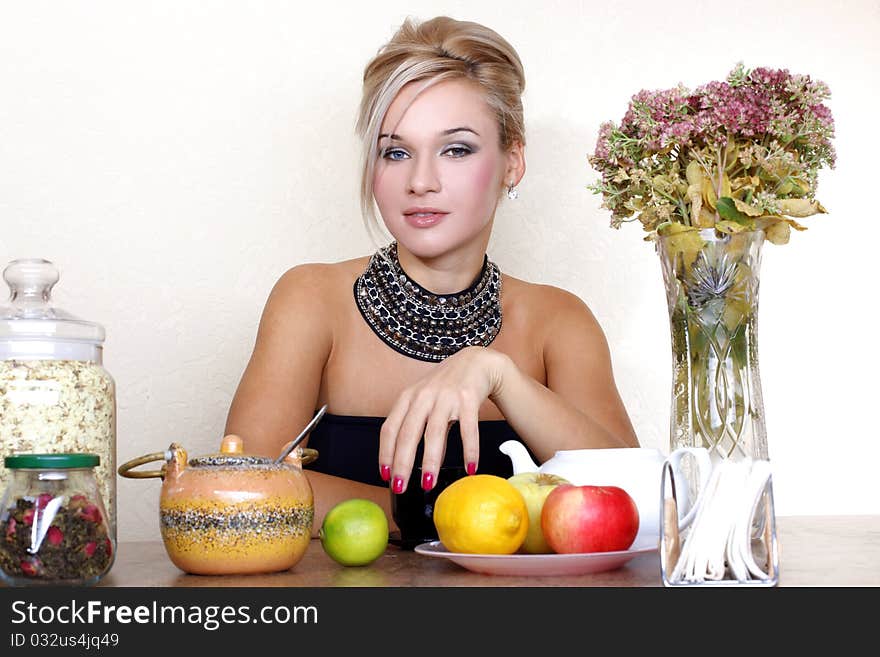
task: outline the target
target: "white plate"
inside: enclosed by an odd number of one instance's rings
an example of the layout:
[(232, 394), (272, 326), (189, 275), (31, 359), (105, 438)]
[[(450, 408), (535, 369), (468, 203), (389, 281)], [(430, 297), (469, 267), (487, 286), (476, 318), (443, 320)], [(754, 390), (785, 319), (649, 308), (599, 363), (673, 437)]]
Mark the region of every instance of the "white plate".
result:
[(609, 571), (621, 567), (636, 556), (658, 552), (658, 538), (641, 538), (627, 550), (622, 551), (568, 554), (524, 554), (502, 555), (454, 553), (447, 550), (441, 542), (433, 541), (421, 544), (414, 548), (415, 552), (430, 557), (445, 558), (471, 571), (485, 574), (543, 576), (588, 574)]

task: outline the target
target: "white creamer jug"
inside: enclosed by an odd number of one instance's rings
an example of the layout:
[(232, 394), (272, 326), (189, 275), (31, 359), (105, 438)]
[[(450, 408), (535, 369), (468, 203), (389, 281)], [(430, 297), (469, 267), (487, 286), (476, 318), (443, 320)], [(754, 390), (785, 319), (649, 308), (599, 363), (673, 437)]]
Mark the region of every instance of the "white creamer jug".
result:
[(510, 439), (499, 446), (499, 450), (511, 458), (514, 474), (537, 471), (562, 476), (574, 485), (616, 486), (625, 490), (635, 501), (639, 511), (639, 531), (634, 542), (643, 542), (655, 539), (659, 541), (661, 505), (663, 497), (661, 489), (663, 463), (668, 460), (673, 470), (679, 511), (679, 529), (684, 529), (692, 522), (696, 511), (696, 499), (690, 500), (688, 477), (683, 461), (686, 455), (694, 456), (700, 492), (704, 491), (713, 466), (707, 449), (684, 447), (675, 450), (667, 457), (657, 448), (618, 448), (561, 450), (539, 467), (531, 459), (524, 444)]

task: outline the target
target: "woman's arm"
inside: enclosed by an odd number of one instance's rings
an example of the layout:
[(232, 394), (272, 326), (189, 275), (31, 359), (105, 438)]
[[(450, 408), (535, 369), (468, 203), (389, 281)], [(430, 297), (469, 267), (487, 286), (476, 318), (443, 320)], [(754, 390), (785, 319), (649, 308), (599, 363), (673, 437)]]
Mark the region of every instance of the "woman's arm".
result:
[(383, 425), (380, 440), (379, 464), (392, 466), (392, 486), (399, 490), (407, 487), (418, 443), (424, 433), (423, 471), (435, 473), (443, 459), (449, 423), (459, 421), (466, 466), (477, 467), (479, 455), (478, 420), (480, 407), (485, 398), (493, 401), (511, 426), (541, 461), (551, 457), (556, 450), (565, 449), (638, 446), (638, 441), (614, 382), (609, 351), (603, 332), (585, 304), (573, 295), (558, 289), (542, 287), (535, 311), (541, 318), (540, 342), (546, 376), (546, 386), (518, 368), (512, 358), (491, 348), (469, 347), (446, 359), (429, 375), (403, 392)]
[[(243, 437), (247, 453), (277, 456), (285, 443), (294, 438), (312, 417), (317, 406), (321, 377), (332, 347), (333, 338), (332, 319), (335, 312), (327, 286), (332, 284), (332, 276), (325, 265), (302, 265), (292, 269), (279, 279), (269, 296), (260, 323), (254, 349), (232, 401), (225, 426), (225, 434), (233, 433)], [(386, 512), (391, 527), (396, 528), (391, 518), (388, 488), (365, 485), (342, 478), (306, 470), (316, 500), (312, 535), (317, 535), (326, 512), (337, 503), (352, 497), (362, 497), (379, 503)]]
[(224, 432), (241, 435), (248, 453), (277, 456), (285, 443), (293, 439), (309, 421), (315, 412), (323, 369), (332, 347), (331, 309), (322, 290), (327, 283), (322, 273), (323, 265), (301, 265), (290, 270), (281, 277), (271, 291), (262, 315), (253, 351), (231, 403)]
[(546, 312), (548, 321), (543, 353), (547, 381), (545, 386), (519, 370), (510, 358), (501, 355), (496, 385), (490, 397), (514, 429), (528, 444), (537, 457), (543, 461), (551, 457), (556, 450), (586, 448), (637, 447), (639, 443), (614, 381), (610, 352), (603, 331), (586, 305), (575, 295), (553, 288), (552, 312)]

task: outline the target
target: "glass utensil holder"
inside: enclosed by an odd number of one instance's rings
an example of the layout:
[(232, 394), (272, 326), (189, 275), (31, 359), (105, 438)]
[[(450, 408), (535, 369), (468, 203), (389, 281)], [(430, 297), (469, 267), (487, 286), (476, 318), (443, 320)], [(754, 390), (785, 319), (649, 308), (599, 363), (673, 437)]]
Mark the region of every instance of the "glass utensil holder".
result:
[[(687, 541), (691, 540), (694, 531), (718, 519), (707, 519), (700, 522), (700, 508), (694, 521), (686, 531), (679, 533), (677, 518), (677, 505), (673, 471), (670, 463), (665, 461), (662, 472), (660, 498), (660, 566), (663, 585), (667, 587), (708, 586), (736, 586), (769, 587), (777, 586), (779, 578), (779, 562), (775, 512), (773, 497), (772, 477), (768, 475), (759, 495), (753, 500), (751, 516), (742, 531), (746, 531), (746, 540), (750, 547), (751, 554), (745, 555), (745, 560), (755, 565), (754, 571), (762, 574), (755, 576), (750, 573), (737, 577), (730, 566), (730, 559), (725, 559), (722, 566), (723, 577), (720, 572), (714, 577), (687, 578), (681, 575), (681, 569), (676, 568), (680, 559), (684, 559)], [(708, 504), (705, 492), (698, 504)], [(732, 536), (728, 541), (728, 549), (733, 542)], [(727, 519), (722, 517), (722, 527)]]

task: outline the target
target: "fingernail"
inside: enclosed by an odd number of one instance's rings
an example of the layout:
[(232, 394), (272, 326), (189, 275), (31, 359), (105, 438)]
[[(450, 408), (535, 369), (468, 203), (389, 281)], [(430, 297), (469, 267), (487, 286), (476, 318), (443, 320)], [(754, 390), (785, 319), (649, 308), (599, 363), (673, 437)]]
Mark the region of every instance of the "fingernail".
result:
[(403, 478), (399, 476), (395, 476), (393, 482), (392, 489), (395, 494), (399, 494), (403, 492), (404, 483)]
[(380, 475), (383, 481), (387, 482), (390, 478), (391, 474), (391, 470), (390, 466), (386, 465), (381, 465), (380, 470)]
[(434, 486), (434, 474), (430, 472), (425, 472), (423, 475), (421, 484), (424, 491), (430, 491)]
[(466, 471), (468, 475), (474, 475), (476, 472), (477, 467), (475, 462), (468, 462), (466, 466)]

